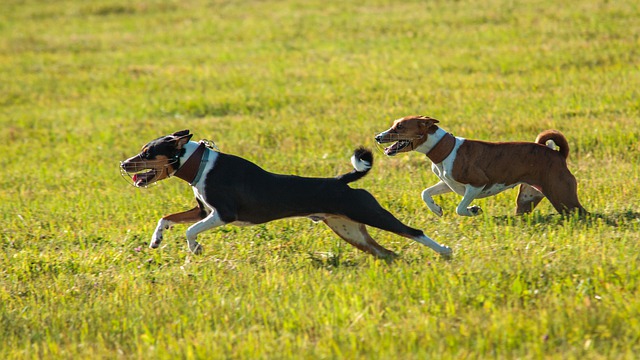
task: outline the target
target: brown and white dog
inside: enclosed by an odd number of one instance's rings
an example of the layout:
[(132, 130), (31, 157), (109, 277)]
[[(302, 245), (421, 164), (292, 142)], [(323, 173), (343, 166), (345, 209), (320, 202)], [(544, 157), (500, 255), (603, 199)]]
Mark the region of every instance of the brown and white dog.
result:
[[(491, 196), (521, 184), (517, 199), (516, 214), (530, 213), (543, 198), (547, 197), (556, 210), (562, 214), (578, 211), (581, 215), (587, 213), (578, 200), (576, 179), (568, 169), (566, 162), (569, 152), (568, 142), (560, 132), (555, 130), (546, 130), (539, 134), (535, 142), (490, 142), (471, 140), (454, 136), (437, 126), (438, 120), (424, 116), (408, 116), (395, 121), (390, 129), (379, 134), (375, 138), (379, 144), (395, 142), (383, 151), (389, 156), (414, 150), (424, 154), (432, 161), (432, 170), (440, 178), (440, 182), (422, 191), (422, 198), (430, 209), (440, 217), (443, 213), (442, 208), (434, 202), (432, 196), (444, 194), (452, 191), (464, 197), (455, 210), (457, 214), (463, 216), (474, 216), (482, 213), (479, 206), (469, 206), (474, 199)], [(544, 146), (550, 141), (554, 143), (548, 146)], [(559, 146), (559, 152), (554, 149)]]
[(406, 226), (381, 206), (368, 191), (350, 188), (348, 183), (358, 180), (367, 174), (374, 164), (372, 152), (363, 148), (357, 149), (352, 157), (353, 171), (334, 178), (310, 178), (270, 173), (242, 158), (212, 150), (203, 142), (190, 141), (192, 135), (187, 129), (154, 140), (145, 145), (140, 153), (122, 162), (121, 169), (124, 173), (131, 174), (135, 187), (142, 187), (173, 176), (183, 179), (191, 185), (198, 205), (191, 210), (161, 217), (151, 239), (150, 248), (158, 248), (163, 238), (163, 232), (174, 224), (193, 223), (185, 232), (189, 249), (196, 254), (202, 252), (202, 247), (196, 240), (198, 233), (227, 224), (233, 224), (241, 226), (258, 224), (289, 217), (306, 217), (316, 221), (323, 221), (339, 236), (357, 248), (381, 258), (390, 259), (396, 256), (393, 252), (382, 247), (368, 234), (365, 224), (409, 238), (429, 247), (444, 257), (450, 257), (451, 250), (428, 237), (420, 230)]

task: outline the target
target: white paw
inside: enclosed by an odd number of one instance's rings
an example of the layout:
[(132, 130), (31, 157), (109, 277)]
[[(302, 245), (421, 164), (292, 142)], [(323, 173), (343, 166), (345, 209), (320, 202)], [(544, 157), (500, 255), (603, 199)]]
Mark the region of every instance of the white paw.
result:
[(456, 213), (461, 216), (470, 216), (468, 217), (476, 216), (482, 213), (481, 207), (473, 205), (475, 206), (468, 207), (466, 208), (458, 206), (456, 209)]
[(443, 245), (441, 251), (440, 249), (439, 253), (443, 258), (447, 259), (451, 259), (453, 250), (450, 247), (446, 246)]
[(150, 248), (158, 248), (163, 239), (162, 229), (156, 229), (153, 234), (150, 243)]
[(193, 243), (189, 243), (188, 245), (191, 252), (196, 255), (201, 255), (203, 252), (203, 246), (198, 243), (194, 241)]
[(474, 205), (475, 206), (468, 207), (467, 209), (471, 217), (472, 216), (476, 216), (481, 214), (482, 213), (482, 209), (478, 206)]
[(423, 197), (423, 200), (429, 208), (433, 213), (440, 217), (443, 215), (443, 211), (441, 207), (435, 203), (432, 199), (427, 199), (426, 201)]
[(432, 212), (438, 216), (441, 217), (443, 216), (443, 212), (442, 208), (438, 205), (434, 203), (433, 205), (427, 204)]
[(171, 228), (171, 222), (168, 221), (161, 218), (158, 222), (156, 229), (155, 229), (150, 242), (150, 248), (158, 248), (163, 239), (163, 231)]

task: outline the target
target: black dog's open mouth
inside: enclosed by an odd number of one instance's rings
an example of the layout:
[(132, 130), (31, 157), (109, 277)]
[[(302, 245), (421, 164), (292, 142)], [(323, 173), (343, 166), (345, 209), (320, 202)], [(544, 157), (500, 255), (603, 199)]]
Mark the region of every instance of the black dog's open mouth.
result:
[(408, 146), (413, 142), (409, 140), (399, 140), (391, 145), (391, 146), (387, 147), (384, 149), (384, 153), (388, 156), (393, 156), (397, 154), (400, 151)]
[(157, 171), (153, 169), (145, 172), (139, 172), (132, 175), (132, 178), (134, 186), (139, 187), (143, 187), (149, 184), (156, 177), (157, 173)]

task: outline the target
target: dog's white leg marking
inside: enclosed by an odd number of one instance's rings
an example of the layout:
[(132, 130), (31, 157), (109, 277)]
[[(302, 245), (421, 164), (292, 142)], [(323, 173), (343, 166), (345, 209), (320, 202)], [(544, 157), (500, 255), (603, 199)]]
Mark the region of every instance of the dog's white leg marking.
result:
[(444, 194), (452, 191), (448, 185), (442, 181), (441, 181), (436, 184), (426, 189), (422, 192), (421, 196), (423, 200), (432, 212), (439, 216), (443, 216), (443, 211), (441, 207), (434, 202), (432, 196)]
[(171, 227), (174, 223), (174, 222), (161, 218), (158, 222), (157, 226), (152, 236), (152, 238), (150, 244), (150, 248), (156, 248), (159, 246), (163, 239), (163, 232)]
[(465, 185), (465, 191), (464, 196), (462, 200), (458, 205), (456, 209), (456, 214), (463, 216), (478, 216), (481, 212), (481, 208), (478, 206), (474, 206), (468, 207), (473, 200), (481, 193), (485, 186), (480, 187), (476, 187), (469, 185)]
[(214, 210), (207, 217), (200, 221), (192, 225), (187, 229), (186, 234), (188, 246), (190, 251), (195, 254), (202, 254), (202, 247), (196, 240), (198, 234), (202, 232), (226, 224), (220, 218), (218, 212)]
[(449, 247), (438, 243), (434, 240), (425, 235), (423, 235), (412, 239), (422, 244), (427, 246), (438, 253), (442, 256), (446, 258), (450, 258), (453, 250)]

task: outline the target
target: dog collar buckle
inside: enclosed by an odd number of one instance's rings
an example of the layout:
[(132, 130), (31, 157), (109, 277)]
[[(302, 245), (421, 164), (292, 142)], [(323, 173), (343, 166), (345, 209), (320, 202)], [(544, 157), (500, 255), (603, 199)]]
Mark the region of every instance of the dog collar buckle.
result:
[(214, 141), (206, 139), (202, 139), (201, 141), (200, 139), (200, 144), (203, 144), (208, 148), (215, 151), (220, 152), (219, 148), (217, 146)]

